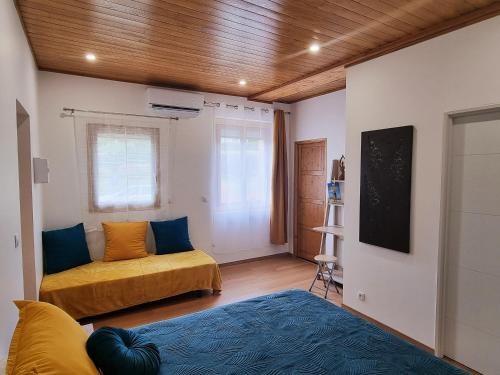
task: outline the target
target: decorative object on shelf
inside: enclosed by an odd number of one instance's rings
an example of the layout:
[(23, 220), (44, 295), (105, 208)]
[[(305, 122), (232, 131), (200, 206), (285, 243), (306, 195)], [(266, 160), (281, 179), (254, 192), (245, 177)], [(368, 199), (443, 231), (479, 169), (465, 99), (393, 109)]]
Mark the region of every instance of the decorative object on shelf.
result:
[(345, 178), (345, 157), (343, 154), (340, 159), (334, 159), (332, 162), (331, 181), (343, 181)]
[(346, 156), (342, 155), (338, 163), (338, 174), (337, 172), (338, 178), (336, 179), (343, 181), (345, 180), (345, 157)]
[(339, 161), (338, 159), (334, 159), (332, 162), (331, 179), (331, 181), (334, 181), (340, 179), (338, 178), (339, 168)]
[(340, 183), (335, 181), (334, 181), (327, 183), (328, 189), (328, 195), (329, 201), (334, 202), (339, 202), (342, 200), (340, 187)]
[(370, 244), (402, 252), (409, 253), (410, 227), (411, 184), (412, 162), (413, 126), (400, 127), (363, 132), (361, 136), (361, 165), (360, 188), (360, 220), (359, 241)]
[(328, 198), (329, 200), (333, 200), (335, 197), (335, 184), (334, 182), (331, 182), (327, 183)]

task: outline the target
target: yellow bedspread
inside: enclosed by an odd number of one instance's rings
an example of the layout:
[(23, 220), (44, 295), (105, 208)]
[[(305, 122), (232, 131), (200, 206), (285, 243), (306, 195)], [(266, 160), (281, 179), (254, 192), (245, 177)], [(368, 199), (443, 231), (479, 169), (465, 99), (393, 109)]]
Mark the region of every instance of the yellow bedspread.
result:
[(51, 303), (63, 309), (75, 319), (97, 315), (156, 300), (192, 291), (209, 289), (220, 291), (222, 287), (221, 277), (218, 265), (213, 258), (199, 249), (187, 252), (163, 255), (150, 255), (144, 258), (129, 260), (109, 262), (96, 261), (73, 269), (54, 274), (44, 276), (40, 289), (40, 300)]

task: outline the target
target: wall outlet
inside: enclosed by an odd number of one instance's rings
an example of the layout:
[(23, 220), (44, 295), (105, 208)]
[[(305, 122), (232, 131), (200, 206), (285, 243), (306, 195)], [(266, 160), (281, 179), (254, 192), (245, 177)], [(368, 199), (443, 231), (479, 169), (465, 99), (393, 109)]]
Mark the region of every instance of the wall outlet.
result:
[(365, 301), (365, 299), (366, 297), (364, 292), (360, 291), (358, 291), (357, 296), (360, 301)]

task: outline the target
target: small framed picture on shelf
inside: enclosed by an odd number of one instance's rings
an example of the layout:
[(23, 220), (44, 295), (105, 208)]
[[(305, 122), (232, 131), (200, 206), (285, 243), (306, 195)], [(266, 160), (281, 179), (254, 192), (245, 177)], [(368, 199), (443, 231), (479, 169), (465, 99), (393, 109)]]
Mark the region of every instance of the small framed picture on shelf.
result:
[(332, 181), (334, 182), (328, 182), (328, 197), (330, 201), (332, 201), (337, 202), (342, 200), (340, 186), (339, 182)]

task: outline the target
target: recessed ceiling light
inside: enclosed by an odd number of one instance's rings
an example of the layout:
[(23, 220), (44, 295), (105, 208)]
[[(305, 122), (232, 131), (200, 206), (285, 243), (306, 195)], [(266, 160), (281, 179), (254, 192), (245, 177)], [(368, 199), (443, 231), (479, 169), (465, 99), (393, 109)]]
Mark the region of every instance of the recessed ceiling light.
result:
[(86, 60), (89, 61), (94, 61), (96, 60), (96, 56), (92, 53), (87, 53), (85, 56)]
[(242, 79), (239, 81), (239, 85), (244, 86), (247, 84), (246, 80)]
[(318, 43), (314, 43), (310, 45), (309, 50), (310, 52), (315, 53), (319, 51), (320, 49), (320, 45)]

